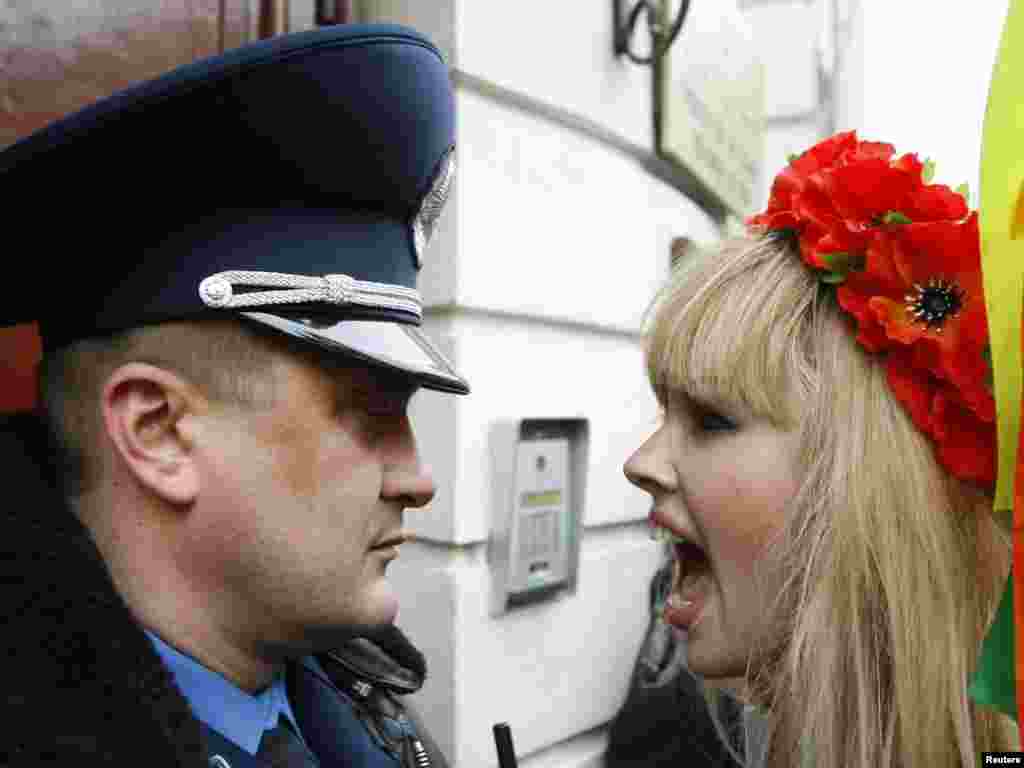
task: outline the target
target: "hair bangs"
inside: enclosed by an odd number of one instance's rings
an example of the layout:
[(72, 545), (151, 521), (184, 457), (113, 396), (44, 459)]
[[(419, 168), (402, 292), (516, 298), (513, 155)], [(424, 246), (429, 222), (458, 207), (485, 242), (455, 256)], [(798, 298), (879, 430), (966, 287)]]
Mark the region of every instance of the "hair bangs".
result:
[(792, 429), (798, 420), (799, 404), (806, 398), (810, 364), (806, 339), (810, 305), (814, 302), (815, 288), (795, 254), (777, 240), (752, 241), (742, 240), (726, 243), (720, 251), (677, 270), (649, 309), (646, 333), (646, 359), (649, 382), (662, 407), (681, 397), (766, 420), (779, 428)]

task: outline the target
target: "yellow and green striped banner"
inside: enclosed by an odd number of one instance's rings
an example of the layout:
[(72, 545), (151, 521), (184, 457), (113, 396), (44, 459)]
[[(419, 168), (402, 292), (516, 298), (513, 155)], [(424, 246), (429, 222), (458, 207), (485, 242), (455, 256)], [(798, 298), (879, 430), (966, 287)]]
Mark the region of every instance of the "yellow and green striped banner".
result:
[(1013, 570), (995, 620), (984, 645), (978, 672), (969, 692), (977, 701), (996, 707), (1019, 720), (1018, 692), (1024, 692), (1024, 489), (1024, 473), (1018, 469), (1018, 449), (1020, 445), (1022, 353), (1021, 317), (1024, 298), (1024, 0), (1010, 0), (990, 85), (982, 142), (980, 220), (983, 278), (987, 310), (997, 416), (997, 481), (994, 512), (1013, 527)]

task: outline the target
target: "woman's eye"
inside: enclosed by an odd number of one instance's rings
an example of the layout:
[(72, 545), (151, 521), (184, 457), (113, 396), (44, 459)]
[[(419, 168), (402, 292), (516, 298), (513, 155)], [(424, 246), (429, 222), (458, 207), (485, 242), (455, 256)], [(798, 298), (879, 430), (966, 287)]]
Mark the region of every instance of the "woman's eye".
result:
[(736, 426), (731, 420), (714, 411), (705, 409), (697, 413), (696, 421), (700, 431), (705, 432), (714, 432), (735, 430)]

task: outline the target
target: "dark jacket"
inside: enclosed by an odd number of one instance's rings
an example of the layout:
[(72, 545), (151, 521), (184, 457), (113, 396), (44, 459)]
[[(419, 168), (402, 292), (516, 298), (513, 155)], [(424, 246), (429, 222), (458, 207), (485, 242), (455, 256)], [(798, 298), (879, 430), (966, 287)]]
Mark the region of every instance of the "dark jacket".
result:
[[(53, 455), (34, 419), (19, 416), (0, 421), (0, 464), (5, 481), (0, 522), (0, 561), (3, 571), (3, 707), (0, 731), (0, 766), (146, 766), (150, 768), (207, 768), (209, 756), (232, 748), (228, 741), (198, 721), (150, 642), (114, 588), (105, 565), (84, 526), (71, 514), (48, 479), (56, 469), (49, 464)], [(293, 665), (286, 678), (293, 708), (307, 739), (324, 768), (373, 764), (360, 756), (359, 743), (375, 744), (399, 758), (391, 766), (422, 766), (424, 752), (432, 768), (447, 768), (445, 759), (401, 696), (419, 688), (427, 672), (422, 654), (393, 626), (371, 640), (364, 637), (317, 658), (330, 680), (314, 680)], [(227, 761), (234, 768), (256, 765), (244, 752)]]
[[(667, 562), (655, 575), (651, 583), (649, 600), (651, 611), (648, 629), (638, 654), (626, 699), (611, 723), (605, 761), (606, 768), (669, 768), (706, 766), (733, 768), (737, 765), (723, 744), (709, 715), (699, 680), (685, 665), (685, 646), (660, 617), (659, 605), (671, 582), (671, 562)], [(741, 721), (741, 708), (727, 698), (719, 715), (734, 738), (733, 747), (739, 754), (743, 752), (742, 735), (736, 729)]]

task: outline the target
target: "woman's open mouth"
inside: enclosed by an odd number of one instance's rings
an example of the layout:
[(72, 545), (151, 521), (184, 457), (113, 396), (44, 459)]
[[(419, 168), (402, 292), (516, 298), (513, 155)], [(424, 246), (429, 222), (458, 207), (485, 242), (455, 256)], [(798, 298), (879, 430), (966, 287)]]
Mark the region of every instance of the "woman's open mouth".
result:
[(692, 630), (702, 617), (711, 589), (711, 567), (706, 552), (687, 535), (660, 524), (651, 516), (652, 538), (671, 543), (674, 551), (673, 584), (665, 605), (663, 617), (666, 622), (683, 630)]

